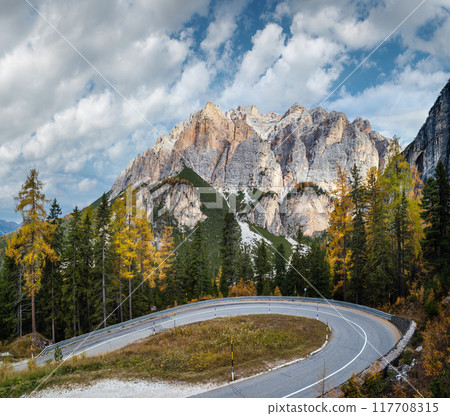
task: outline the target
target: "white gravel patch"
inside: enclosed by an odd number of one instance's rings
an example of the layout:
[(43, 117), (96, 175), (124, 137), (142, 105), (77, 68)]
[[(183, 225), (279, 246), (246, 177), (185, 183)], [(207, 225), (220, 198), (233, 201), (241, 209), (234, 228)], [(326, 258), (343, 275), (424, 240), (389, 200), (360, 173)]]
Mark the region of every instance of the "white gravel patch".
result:
[(50, 388), (34, 393), (31, 397), (46, 398), (182, 398), (192, 396), (219, 386), (214, 384), (191, 384), (179, 382), (145, 381), (136, 380), (134, 381), (125, 381), (114, 379), (100, 381), (88, 386), (69, 388)]

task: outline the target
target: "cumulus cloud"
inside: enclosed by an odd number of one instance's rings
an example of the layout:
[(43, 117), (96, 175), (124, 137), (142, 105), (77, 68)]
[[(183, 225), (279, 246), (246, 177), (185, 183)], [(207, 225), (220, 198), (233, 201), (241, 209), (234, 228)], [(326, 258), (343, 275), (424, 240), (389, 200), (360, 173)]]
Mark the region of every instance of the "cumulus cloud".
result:
[[(263, 111), (283, 112), (296, 101), (306, 106), (318, 105), (353, 67), (377, 45), (419, 4), (419, 0), (392, 0), (369, 2), (338, 0), (309, 1), (283, 0), (275, 3), (253, 0), (220, 2), (216, 0), (101, 0), (95, 1), (43, 0), (35, 3), (39, 10), (118, 90), (120, 95), (42, 19), (24, 1), (4, 0), (2, 4), (0, 40), (0, 219), (14, 219), (12, 196), (18, 193), (29, 169), (38, 168), (45, 183), (48, 196), (60, 199), (65, 211), (97, 197), (109, 188), (116, 177), (132, 158), (152, 145), (160, 133), (165, 133), (209, 100), (227, 108), (254, 103)], [(398, 134), (406, 140), (413, 137), (450, 73), (450, 50), (447, 40), (450, 34), (449, 0), (428, 0), (388, 41), (397, 44), (399, 55), (393, 58), (389, 71), (368, 87), (352, 89), (353, 77), (326, 104), (328, 108), (347, 112), (350, 117), (360, 115), (370, 119), (373, 126), (388, 134)], [(369, 63), (374, 71), (385, 71), (386, 65), (375, 57)]]
[[(440, 91), (450, 77), (450, 71), (430, 71), (430, 60), (424, 60), (413, 66), (407, 66), (397, 71), (393, 77), (387, 81), (366, 89), (355, 95), (349, 94), (344, 91), (340, 98), (330, 104), (335, 110), (345, 112), (349, 118), (355, 118), (361, 116), (370, 120), (373, 128), (391, 138), (394, 134), (400, 137), (403, 147), (413, 140), (427, 116), (429, 110), (434, 103)], [(431, 65), (434, 69), (437, 65)]]

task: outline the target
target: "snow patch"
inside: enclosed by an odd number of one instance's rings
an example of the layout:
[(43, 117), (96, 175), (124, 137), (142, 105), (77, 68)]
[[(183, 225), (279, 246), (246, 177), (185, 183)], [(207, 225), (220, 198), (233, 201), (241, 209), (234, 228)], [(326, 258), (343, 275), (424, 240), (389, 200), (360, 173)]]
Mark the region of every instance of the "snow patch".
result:
[(258, 242), (262, 240), (266, 240), (265, 241), (269, 246), (272, 243), (260, 235), (250, 230), (249, 225), (248, 223), (238, 221), (239, 225), (241, 229), (241, 235), (242, 243), (245, 243), (250, 245), (254, 245)]

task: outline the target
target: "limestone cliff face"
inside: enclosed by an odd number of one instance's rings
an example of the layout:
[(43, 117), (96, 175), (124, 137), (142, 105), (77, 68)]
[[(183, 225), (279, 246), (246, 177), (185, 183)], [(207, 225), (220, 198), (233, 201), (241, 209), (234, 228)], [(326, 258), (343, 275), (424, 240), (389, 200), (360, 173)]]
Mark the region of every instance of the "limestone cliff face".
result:
[(421, 173), (423, 181), (434, 174), (435, 168), (439, 160), (441, 159), (448, 173), (450, 171), (450, 80), (442, 90), (440, 95), (431, 109), (427, 119), (414, 140), (405, 150), (404, 154), (406, 159), (410, 164), (414, 164)]
[(329, 202), (327, 197), (307, 193), (287, 200), (287, 195), (294, 185), (301, 182), (313, 182), (326, 191), (332, 191), (337, 177), (337, 163), (347, 171), (356, 163), (361, 169), (362, 176), (373, 166), (382, 167), (390, 140), (371, 130), (370, 122), (358, 118), (351, 123), (343, 113), (329, 112), (321, 108), (307, 109), (296, 103), (283, 115), (273, 113), (259, 114), (256, 106), (246, 106), (224, 112), (216, 105), (208, 103), (205, 108), (191, 115), (188, 121), (178, 124), (168, 135), (159, 138), (156, 145), (134, 159), (118, 178), (112, 188), (112, 198), (129, 185), (138, 186), (142, 183), (155, 183), (178, 172), (185, 166), (189, 167), (222, 193), (234, 193), (254, 189), (268, 193), (248, 215), (248, 220), (264, 227), (275, 234), (293, 235), (299, 222), (304, 226), (307, 234), (325, 230), (327, 223), (326, 211)]
[(143, 210), (147, 213), (147, 218), (153, 222), (155, 219), (162, 217), (165, 213), (169, 213), (177, 222), (180, 228), (194, 227), (198, 221), (203, 221), (206, 217), (201, 210), (201, 202), (198, 194), (193, 187), (185, 184), (176, 183), (178, 184), (164, 184), (156, 190), (153, 191), (147, 187), (142, 187), (137, 191), (135, 196), (136, 200), (136, 207), (138, 211)]

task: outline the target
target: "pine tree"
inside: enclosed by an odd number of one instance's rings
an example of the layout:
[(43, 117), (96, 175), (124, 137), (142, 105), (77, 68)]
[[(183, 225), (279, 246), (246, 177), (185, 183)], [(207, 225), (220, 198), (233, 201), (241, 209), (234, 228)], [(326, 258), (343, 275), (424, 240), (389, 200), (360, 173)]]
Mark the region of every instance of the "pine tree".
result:
[(66, 329), (66, 337), (75, 336), (82, 333), (80, 311), (80, 306), (83, 289), (82, 284), (82, 270), (81, 266), (82, 258), (81, 252), (82, 230), (82, 217), (77, 205), (71, 214), (69, 222), (64, 252), (64, 262), (63, 267), (64, 271), (63, 286), (63, 295), (65, 307)]
[(224, 222), (222, 230), (222, 238), (220, 248), (221, 276), (219, 288), (224, 297), (228, 295), (228, 292), (232, 285), (236, 283), (237, 277), (237, 261), (239, 253), (240, 239), (239, 228), (233, 213), (227, 212), (224, 217)]
[(111, 276), (112, 274), (111, 266), (112, 256), (112, 236), (111, 209), (105, 192), (102, 196), (100, 203), (96, 211), (94, 222), (94, 232), (95, 236), (94, 245), (94, 265), (96, 276), (101, 279), (103, 328), (107, 326), (107, 314), (109, 303), (110, 294), (109, 293)]
[(365, 190), (363, 186), (360, 170), (355, 164), (351, 170), (350, 182), (351, 186), (352, 214), (353, 214), (350, 227), (349, 250), (350, 248), (350, 262), (349, 269), (351, 277), (350, 282), (350, 290), (354, 297), (356, 303), (361, 303), (363, 296), (363, 292), (366, 285), (366, 281), (365, 266), (367, 261), (366, 254), (366, 236), (365, 221), (364, 217), (365, 213)]
[(285, 248), (284, 244), (280, 243), (276, 248), (274, 252), (274, 257), (273, 259), (275, 274), (274, 284), (279, 288), (283, 287), (283, 283), (285, 279), (286, 275), (287, 267), (287, 262), (286, 257)]
[(367, 212), (366, 216), (367, 232), (367, 258), (366, 271), (368, 278), (368, 285), (370, 289), (366, 295), (369, 302), (374, 306), (384, 303), (388, 300), (389, 296), (392, 291), (393, 279), (392, 281), (393, 271), (391, 252), (391, 247), (388, 239), (389, 229), (380, 178), (381, 174), (377, 168), (371, 168), (368, 173), (367, 186)]
[(60, 272), (61, 263), (60, 259), (63, 257), (64, 243), (64, 232), (61, 224), (62, 222), (60, 217), (62, 213), (61, 209), (56, 199), (54, 199), (51, 205), (47, 221), (56, 227), (54, 233), (54, 237), (52, 241), (51, 246), (58, 257), (58, 260), (48, 261), (44, 270), (41, 289), (38, 295), (39, 299), (36, 303), (41, 304), (42, 325), (47, 325), (50, 320), (50, 330), (41, 332), (45, 334), (49, 331), (53, 343), (55, 343), (57, 338), (62, 340), (63, 334), (63, 320), (61, 315), (62, 281), (61, 270)]
[(313, 293), (315, 297), (319, 297), (330, 298), (330, 289), (331, 277), (329, 264), (326, 260), (326, 242), (321, 243), (316, 237), (311, 243), (310, 249), (306, 257), (307, 278), (317, 291), (310, 287), (310, 293)]
[(272, 270), (272, 266), (269, 257), (269, 253), (267, 245), (264, 239), (261, 239), (257, 244), (255, 250), (254, 266), (256, 279), (256, 286), (258, 295), (268, 294), (268, 291), (270, 295), (271, 289), (270, 274)]
[(23, 322), (22, 309), (22, 302), (18, 285), (20, 281), (21, 268), (22, 266), (17, 264), (11, 257), (5, 257), (0, 270), (0, 340), (8, 340), (12, 338), (15, 333), (18, 336), (22, 336), (22, 326)]
[(447, 292), (450, 286), (450, 264), (449, 260), (450, 256), (450, 187), (449, 178), (442, 161), (439, 161), (436, 167), (435, 178), (431, 177), (427, 181), (423, 190), (422, 209), (422, 217), (425, 222), (424, 233), (425, 237), (422, 243), (427, 268), (429, 271), (430, 276), (437, 275), (443, 290), (443, 294)]
[(208, 272), (207, 256), (203, 233), (203, 227), (201, 222), (196, 224), (196, 228), (192, 236), (192, 241), (189, 246), (189, 282), (193, 291), (193, 297), (197, 299), (211, 293), (211, 287)]
[(32, 332), (36, 332), (36, 315), (35, 298), (40, 289), (42, 272), (47, 260), (52, 261), (57, 260), (57, 256), (51, 245), (55, 226), (46, 221), (47, 215), (44, 206), (45, 201), (45, 196), (42, 191), (44, 184), (38, 179), (38, 170), (32, 169), (29, 174), (18, 195), (15, 199), (17, 201), (16, 212), (20, 212), (22, 216), (23, 224), (18, 233), (14, 235), (7, 250), (7, 255), (23, 266), (25, 285), (26, 292), (31, 299), (31, 308)]
[(338, 164), (338, 178), (336, 184), (336, 189), (333, 193), (333, 208), (330, 213), (329, 226), (330, 241), (329, 243), (328, 252), (334, 283), (333, 292), (342, 296), (344, 302), (347, 298), (347, 286), (350, 258), (350, 252), (349, 248), (351, 228), (351, 215), (352, 205), (350, 189), (347, 183), (347, 176)]
[(405, 159), (397, 140), (394, 140), (389, 151), (388, 161), (381, 177), (381, 185), (383, 197), (383, 206), (386, 212), (386, 218), (389, 224), (389, 232), (387, 236), (391, 243), (392, 262), (394, 266), (395, 285), (392, 294), (395, 298), (406, 296), (407, 284), (414, 274), (417, 261), (420, 255), (420, 244), (423, 234), (419, 213), (419, 208), (416, 188), (420, 186)]
[(280, 287), (281, 292), (286, 296), (304, 296), (304, 290), (307, 284), (304, 278), (306, 275), (306, 265), (305, 256), (301, 253), (301, 249), (300, 244), (296, 244), (294, 248), (282, 287)]
[(93, 238), (93, 231), (90, 210), (87, 210), (81, 221), (80, 228), (80, 262), (79, 266), (81, 279), (80, 284), (80, 317), (82, 332), (92, 331), (93, 327), (100, 323), (101, 315), (99, 308), (99, 301), (101, 289), (99, 281), (95, 279), (95, 274), (93, 273), (94, 265)]
[(237, 268), (238, 272), (238, 276), (247, 284), (254, 278), (254, 274), (252, 258), (252, 248), (249, 244), (243, 243), (238, 253)]

